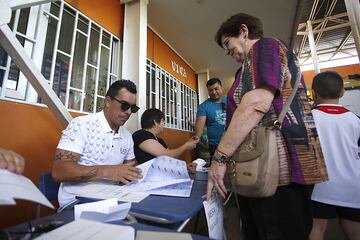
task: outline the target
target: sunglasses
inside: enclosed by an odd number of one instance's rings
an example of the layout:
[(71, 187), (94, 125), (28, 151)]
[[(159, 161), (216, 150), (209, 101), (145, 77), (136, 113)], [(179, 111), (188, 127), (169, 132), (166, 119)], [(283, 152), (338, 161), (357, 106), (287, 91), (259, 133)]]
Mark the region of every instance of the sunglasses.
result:
[(120, 107), (122, 111), (126, 111), (130, 108), (131, 109), (131, 113), (135, 113), (140, 109), (136, 104), (132, 105), (130, 105), (127, 101), (121, 100), (116, 99), (118, 98), (112, 97), (111, 98), (119, 103), (120, 103)]

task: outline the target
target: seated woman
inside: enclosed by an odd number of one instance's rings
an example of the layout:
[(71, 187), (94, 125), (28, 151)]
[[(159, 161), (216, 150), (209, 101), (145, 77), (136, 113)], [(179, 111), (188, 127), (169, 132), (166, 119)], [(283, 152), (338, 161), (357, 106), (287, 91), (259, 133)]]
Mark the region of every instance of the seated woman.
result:
[(191, 138), (178, 148), (169, 149), (166, 144), (162, 139), (157, 137), (163, 130), (165, 124), (164, 119), (164, 114), (160, 110), (155, 108), (151, 108), (146, 110), (142, 115), (141, 120), (141, 125), (142, 129), (138, 130), (132, 135), (134, 143), (134, 151), (137, 162), (140, 164), (152, 159), (158, 156), (165, 155), (171, 157), (176, 158), (181, 155), (185, 151), (194, 149), (198, 143), (199, 139)]

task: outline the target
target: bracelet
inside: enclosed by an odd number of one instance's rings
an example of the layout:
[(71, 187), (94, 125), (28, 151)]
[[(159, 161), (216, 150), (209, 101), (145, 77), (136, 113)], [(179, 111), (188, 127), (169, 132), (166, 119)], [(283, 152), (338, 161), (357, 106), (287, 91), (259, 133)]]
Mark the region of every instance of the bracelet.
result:
[(217, 149), (214, 154), (212, 160), (213, 160), (220, 164), (225, 164), (227, 163), (229, 159), (226, 154), (222, 152)]
[(222, 151), (221, 150), (217, 148), (216, 151), (220, 153), (222, 155), (228, 156), (227, 155), (227, 154)]

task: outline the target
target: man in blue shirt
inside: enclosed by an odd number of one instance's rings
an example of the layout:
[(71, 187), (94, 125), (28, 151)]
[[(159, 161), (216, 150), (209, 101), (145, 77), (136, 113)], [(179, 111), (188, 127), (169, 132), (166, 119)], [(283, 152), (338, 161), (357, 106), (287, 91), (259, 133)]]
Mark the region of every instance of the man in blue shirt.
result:
[(209, 98), (200, 105), (197, 112), (197, 117), (195, 125), (195, 136), (200, 137), (202, 133), (205, 126), (207, 127), (207, 133), (209, 146), (209, 150), (211, 157), (216, 149), (224, 130), (226, 122), (226, 110), (227, 100), (226, 96), (222, 96), (223, 91), (221, 81), (217, 78), (212, 78), (208, 80), (206, 85), (207, 87)]

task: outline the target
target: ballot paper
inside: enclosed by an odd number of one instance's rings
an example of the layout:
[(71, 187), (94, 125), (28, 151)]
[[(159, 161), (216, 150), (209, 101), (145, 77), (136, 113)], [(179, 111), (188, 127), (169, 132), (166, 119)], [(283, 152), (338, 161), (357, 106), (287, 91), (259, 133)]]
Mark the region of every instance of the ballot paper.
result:
[(4, 169), (0, 169), (0, 205), (15, 205), (16, 203), (14, 199), (22, 199), (32, 201), (43, 205), (51, 208), (55, 208), (48, 200), (29, 179), (19, 174), (16, 174)]
[(209, 238), (221, 240), (222, 239), (224, 239), (223, 215), (223, 202), (219, 195), (216, 191), (214, 191), (209, 201), (204, 201), (203, 204), (207, 222), (209, 235)]
[(84, 219), (102, 222), (108, 222), (125, 219), (131, 207), (131, 203), (118, 204), (118, 200), (115, 198), (111, 199), (89, 203), (74, 205), (74, 219), (80, 219), (78, 218)]
[[(193, 182), (190, 178), (187, 169), (185, 161), (180, 160), (165, 156), (160, 156), (138, 166), (142, 171), (143, 178), (136, 182), (125, 185), (119, 185), (108, 183), (90, 183), (70, 190), (74, 195), (97, 198), (109, 198), (114, 197), (119, 199), (118, 196), (123, 196), (127, 194), (132, 195), (139, 196), (151, 194), (158, 195), (163, 195), (183, 197), (190, 197)], [(120, 200), (124, 202), (124, 199)]]
[(47, 239), (56, 240), (86, 240), (90, 239), (123, 240), (134, 240), (135, 236), (135, 231), (133, 227), (102, 223), (82, 219), (78, 219), (54, 230), (44, 234), (37, 238), (34, 239), (39, 240), (49, 240)]

